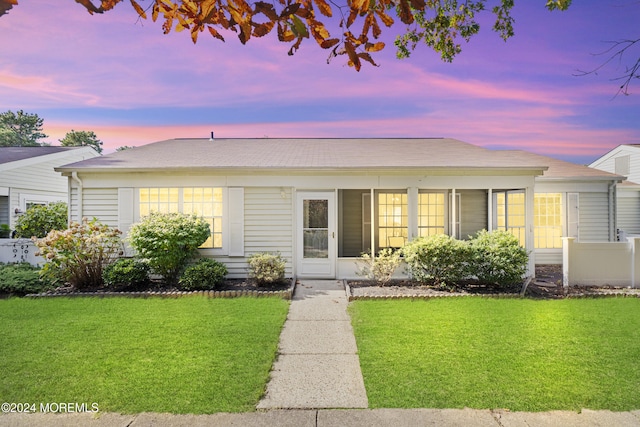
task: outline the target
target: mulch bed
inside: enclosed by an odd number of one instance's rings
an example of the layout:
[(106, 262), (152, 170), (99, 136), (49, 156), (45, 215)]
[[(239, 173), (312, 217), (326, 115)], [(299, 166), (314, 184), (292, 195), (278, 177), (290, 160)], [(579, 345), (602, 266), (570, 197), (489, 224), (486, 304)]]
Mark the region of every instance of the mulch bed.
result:
[(71, 287), (59, 287), (54, 290), (38, 294), (26, 295), (32, 297), (61, 296), (135, 296), (141, 297), (152, 296), (163, 296), (172, 297), (193, 294), (199, 294), (216, 297), (259, 296), (278, 295), (290, 300), (293, 290), (293, 281), (289, 279), (269, 287), (257, 286), (255, 282), (244, 279), (227, 279), (221, 286), (213, 290), (195, 291), (184, 291), (174, 286), (168, 286), (160, 282), (154, 282), (149, 286), (142, 289), (127, 289), (117, 290), (105, 288), (101, 288), (77, 290)]
[[(499, 290), (490, 286), (485, 286), (472, 282), (459, 283), (454, 289), (441, 289), (437, 287), (424, 285), (408, 280), (395, 280), (384, 286), (380, 286), (373, 282), (365, 281), (347, 281), (351, 299), (420, 298), (476, 296), (511, 298), (521, 297), (521, 287), (508, 290)], [(640, 297), (640, 289), (615, 287), (606, 285), (585, 287), (575, 287), (564, 288), (562, 284), (562, 265), (536, 265), (536, 279), (528, 284), (524, 296), (532, 298), (547, 299), (554, 299), (584, 297), (611, 296), (627, 296)]]

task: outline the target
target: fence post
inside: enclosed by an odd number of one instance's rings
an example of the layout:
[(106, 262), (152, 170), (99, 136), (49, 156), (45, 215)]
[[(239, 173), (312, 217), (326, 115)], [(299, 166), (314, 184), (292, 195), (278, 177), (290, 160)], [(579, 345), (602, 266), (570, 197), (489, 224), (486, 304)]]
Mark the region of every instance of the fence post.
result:
[(563, 245), (563, 252), (562, 250), (563, 255), (562, 259), (563, 259), (562, 265), (563, 273), (563, 287), (568, 289), (570, 282), (570, 270), (571, 266), (570, 264), (571, 252), (571, 248), (575, 240), (575, 237), (562, 237)]

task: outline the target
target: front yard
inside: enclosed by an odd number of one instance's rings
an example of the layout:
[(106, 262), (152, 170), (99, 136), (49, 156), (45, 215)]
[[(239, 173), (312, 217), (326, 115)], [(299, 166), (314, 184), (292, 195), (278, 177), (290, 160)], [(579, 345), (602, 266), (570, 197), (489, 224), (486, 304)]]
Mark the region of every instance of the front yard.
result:
[(390, 300), (354, 301), (350, 308), (369, 405), (374, 408), (504, 408), (514, 411), (579, 410), (583, 408), (620, 411), (640, 408), (640, 298), (624, 298), (548, 300), (466, 298), (426, 300)]
[(264, 391), (276, 353), (280, 331), (288, 312), (288, 302), (279, 298), (249, 298), (215, 299), (194, 296), (175, 299), (149, 298), (65, 298), (0, 300), (0, 324), (3, 330), (0, 336), (0, 402), (61, 402), (98, 403), (100, 411), (132, 413), (142, 412), (203, 413), (252, 411)]

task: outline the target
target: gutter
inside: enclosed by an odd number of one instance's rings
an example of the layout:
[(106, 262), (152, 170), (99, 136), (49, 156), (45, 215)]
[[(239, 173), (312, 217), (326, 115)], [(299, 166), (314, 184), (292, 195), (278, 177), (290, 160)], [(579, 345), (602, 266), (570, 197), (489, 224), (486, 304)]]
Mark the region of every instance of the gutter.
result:
[(78, 177), (77, 171), (73, 171), (71, 174), (71, 178), (78, 183), (78, 222), (81, 222), (83, 217), (83, 184), (82, 180)]

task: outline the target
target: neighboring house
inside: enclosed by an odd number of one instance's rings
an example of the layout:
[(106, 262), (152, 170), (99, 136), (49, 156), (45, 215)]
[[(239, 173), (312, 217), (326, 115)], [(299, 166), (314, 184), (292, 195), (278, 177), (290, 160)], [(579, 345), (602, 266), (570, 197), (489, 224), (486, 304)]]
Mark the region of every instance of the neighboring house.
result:
[(68, 147), (46, 146), (44, 147), (0, 147), (0, 224), (8, 224), (12, 229), (19, 215), (27, 210), (30, 206), (38, 204), (48, 204), (52, 202), (68, 200), (68, 179), (62, 176), (53, 169), (57, 166), (92, 158), (100, 155), (90, 147)]
[(63, 175), (69, 177), (71, 218), (95, 217), (126, 232), (132, 224), (152, 211), (197, 213), (209, 220), (213, 236), (201, 249), (202, 255), (213, 257), (227, 264), (231, 277), (246, 277), (246, 260), (253, 252), (278, 251), (287, 259), (287, 275), (301, 277), (332, 278), (355, 278), (355, 260), (362, 252), (390, 247), (400, 247), (413, 238), (441, 233), (464, 239), (482, 229), (506, 229), (514, 233), (531, 253), (530, 272), (536, 262), (562, 263), (562, 236), (576, 236), (583, 240), (610, 241), (615, 238), (614, 206), (615, 184), (624, 177), (525, 152), (491, 150), (452, 139), (184, 139), (167, 140), (57, 168)]
[(617, 227), (620, 231), (622, 235), (640, 235), (640, 144), (638, 145), (621, 145), (615, 148), (593, 162), (589, 166), (593, 168), (621, 175), (627, 178), (627, 180), (618, 184), (617, 189), (617, 201), (616, 205), (617, 219)]

